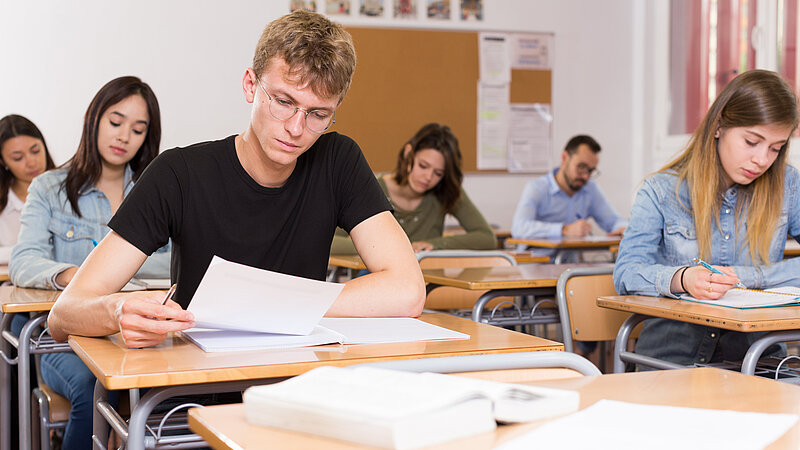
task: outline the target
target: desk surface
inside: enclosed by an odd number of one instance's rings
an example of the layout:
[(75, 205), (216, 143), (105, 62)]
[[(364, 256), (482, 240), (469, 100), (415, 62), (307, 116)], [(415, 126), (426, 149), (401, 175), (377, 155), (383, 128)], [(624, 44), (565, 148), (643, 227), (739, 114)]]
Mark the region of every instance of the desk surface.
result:
[(333, 345), (284, 350), (265, 350), (211, 353), (206, 353), (179, 335), (169, 338), (159, 346), (141, 349), (127, 349), (118, 335), (102, 338), (70, 336), (69, 344), (103, 385), (109, 390), (230, 381), (240, 381), (276, 377), (294, 376), (321, 365), (343, 366), (365, 362), (442, 356), (546, 350), (563, 350), (563, 344), (444, 314), (423, 314), (420, 318), (424, 321), (471, 335), (469, 340), (437, 341), (364, 345)]
[(636, 313), (725, 329), (744, 332), (788, 330), (800, 328), (800, 306), (793, 306), (747, 309), (738, 309), (660, 297), (638, 296), (610, 296), (597, 298), (598, 306), (632, 313)]
[[(472, 290), (532, 288), (541, 287), (555, 287), (560, 276), (566, 269), (578, 267), (597, 267), (597, 264), (534, 264), (532, 265), (508, 266), (477, 268), (463, 268), (427, 269), (422, 271), (426, 283), (430, 283)], [(606, 266), (606, 263), (599, 266)]]
[(612, 246), (619, 245), (621, 238), (608, 236), (592, 236), (585, 238), (553, 239), (526, 239), (508, 238), (505, 243), (517, 245), (525, 245), (532, 247), (558, 249), (579, 249), (602, 248), (607, 248)]
[[(538, 381), (529, 384), (580, 391), (581, 398), (580, 407), (585, 408), (602, 399), (610, 399), (637, 403), (725, 410), (797, 414), (800, 401), (800, 387), (757, 377), (746, 376), (736, 372), (710, 368), (701, 368), (606, 375), (551, 381)], [(189, 409), (189, 426), (216, 449), (260, 448), (268, 441), (273, 448), (308, 448), (345, 449), (362, 448), (349, 443), (261, 426), (251, 425), (246, 421), (242, 404)], [(434, 447), (438, 449), (488, 449), (512, 439), (546, 422), (541, 421), (535, 423), (500, 427), (495, 431), (451, 442)], [(800, 445), (800, 424), (797, 424), (768, 449), (797, 449)]]
[[(332, 266), (340, 267), (357, 270), (366, 269), (366, 267), (361, 259), (358, 255), (342, 255), (330, 254), (328, 264)], [(549, 263), (550, 258), (546, 256), (533, 256), (530, 251), (505, 251), (515, 259), (518, 264), (541, 263)]]
[(7, 264), (4, 264), (0, 265), (0, 282), (2, 282), (10, 280), (9, 272), (9, 268)]
[(49, 311), (57, 298), (62, 291), (50, 290), (20, 288), (12, 286), (0, 286), (0, 303), (3, 313), (15, 313), (36, 312)]

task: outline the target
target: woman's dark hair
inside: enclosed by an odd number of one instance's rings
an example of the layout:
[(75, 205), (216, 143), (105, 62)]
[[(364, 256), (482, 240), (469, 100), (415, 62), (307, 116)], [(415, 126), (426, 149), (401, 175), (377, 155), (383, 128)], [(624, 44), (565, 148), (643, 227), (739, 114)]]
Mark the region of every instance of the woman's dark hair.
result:
[[(419, 151), (427, 149), (433, 149), (438, 151), (443, 155), (445, 162), (444, 176), (440, 182), (430, 190), (441, 203), (444, 213), (451, 213), (460, 197), (460, 192), (463, 175), (461, 170), (462, 158), (457, 139), (448, 126), (435, 123), (430, 123), (425, 125), (401, 148), (393, 175), (395, 181), (402, 186), (408, 184), (408, 177), (413, 167), (415, 155)], [(406, 146), (410, 146), (411, 150), (406, 153)]]
[[(44, 138), (41, 132), (35, 124), (25, 117), (15, 114), (11, 114), (0, 119), (0, 150), (4, 146), (7, 141), (15, 137), (22, 136), (26, 136), (40, 140), (44, 148), (46, 163), (46, 171), (55, 167), (54, 163), (51, 157)], [(6, 208), (8, 201), (8, 192), (15, 178), (3, 160), (4, 165), (0, 166), (0, 211)]]
[(74, 156), (63, 165), (69, 168), (63, 185), (68, 199), (74, 212), (81, 218), (78, 201), (81, 191), (96, 184), (102, 174), (102, 162), (97, 143), (99, 123), (100, 119), (107, 109), (133, 95), (138, 95), (143, 98), (147, 106), (149, 121), (144, 141), (134, 157), (128, 164), (133, 171), (133, 179), (137, 180), (147, 166), (158, 154), (161, 134), (160, 109), (155, 95), (149, 85), (134, 76), (126, 76), (112, 80), (102, 87), (92, 100), (85, 114), (82, 133), (79, 146)]

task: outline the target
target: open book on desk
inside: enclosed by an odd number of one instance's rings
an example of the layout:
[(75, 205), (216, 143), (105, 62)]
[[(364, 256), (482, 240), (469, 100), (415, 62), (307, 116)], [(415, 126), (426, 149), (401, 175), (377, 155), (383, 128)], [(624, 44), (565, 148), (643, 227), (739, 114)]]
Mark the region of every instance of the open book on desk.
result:
[(411, 318), (323, 318), (309, 335), (295, 335), (229, 330), (194, 328), (181, 333), (206, 352), (236, 351), (303, 347), (330, 344), (372, 344), (444, 340), (470, 339), (468, 335)]
[(580, 403), (578, 392), (478, 380), (469, 378), (431, 373), (415, 373), (367, 367), (347, 368), (324, 366), (279, 383), (248, 388), (243, 397), (246, 417), (250, 423), (309, 433), (378, 447), (404, 449), (416, 448), (494, 430), (497, 422), (525, 422), (576, 411)]
[(680, 296), (680, 299), (689, 301), (733, 308), (744, 309), (786, 306), (796, 306), (800, 305), (800, 288), (794, 287), (781, 287), (764, 290), (735, 288), (730, 289), (724, 296), (717, 300), (701, 300), (685, 294)]

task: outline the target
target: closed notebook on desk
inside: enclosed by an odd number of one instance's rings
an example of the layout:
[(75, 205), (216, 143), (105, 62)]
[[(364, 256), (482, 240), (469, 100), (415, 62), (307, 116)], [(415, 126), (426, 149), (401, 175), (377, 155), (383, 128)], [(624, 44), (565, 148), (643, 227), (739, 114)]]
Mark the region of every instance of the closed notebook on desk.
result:
[(741, 309), (788, 306), (795, 306), (800, 305), (800, 288), (792, 287), (783, 287), (765, 290), (732, 288), (724, 296), (717, 300), (705, 300), (697, 299), (691, 296), (685, 295), (680, 296), (680, 299), (694, 302)]
[(575, 411), (580, 403), (578, 392), (485, 381), (431, 373), (414, 373), (366, 367), (344, 368), (324, 366), (277, 384), (249, 388), (244, 394), (245, 411), (248, 422), (385, 448), (406, 449), (417, 448), (494, 430), (497, 421), (506, 422), (530, 421)]

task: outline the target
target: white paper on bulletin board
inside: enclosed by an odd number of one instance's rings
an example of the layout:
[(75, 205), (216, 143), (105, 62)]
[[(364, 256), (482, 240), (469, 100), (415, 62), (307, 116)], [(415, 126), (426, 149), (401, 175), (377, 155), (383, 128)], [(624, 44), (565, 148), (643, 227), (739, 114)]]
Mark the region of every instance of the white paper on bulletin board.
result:
[(516, 69), (539, 70), (551, 70), (551, 65), (552, 45), (553, 35), (544, 33), (515, 33), (510, 36), (511, 62), (511, 68)]
[(478, 115), (477, 126), (478, 130), (477, 169), (507, 169), (507, 150), (509, 123), (509, 103), (510, 93), (508, 84), (500, 85), (487, 85), (478, 81)]
[(508, 151), (507, 168), (509, 172), (543, 172), (549, 169), (550, 165), (551, 145), (551, 129), (552, 117), (550, 105), (538, 103), (516, 103), (510, 104), (508, 126)]
[(510, 40), (510, 35), (505, 33), (493, 33), (481, 32), (479, 35), (479, 49), (480, 81), (484, 84), (500, 85), (507, 84), (511, 81)]

